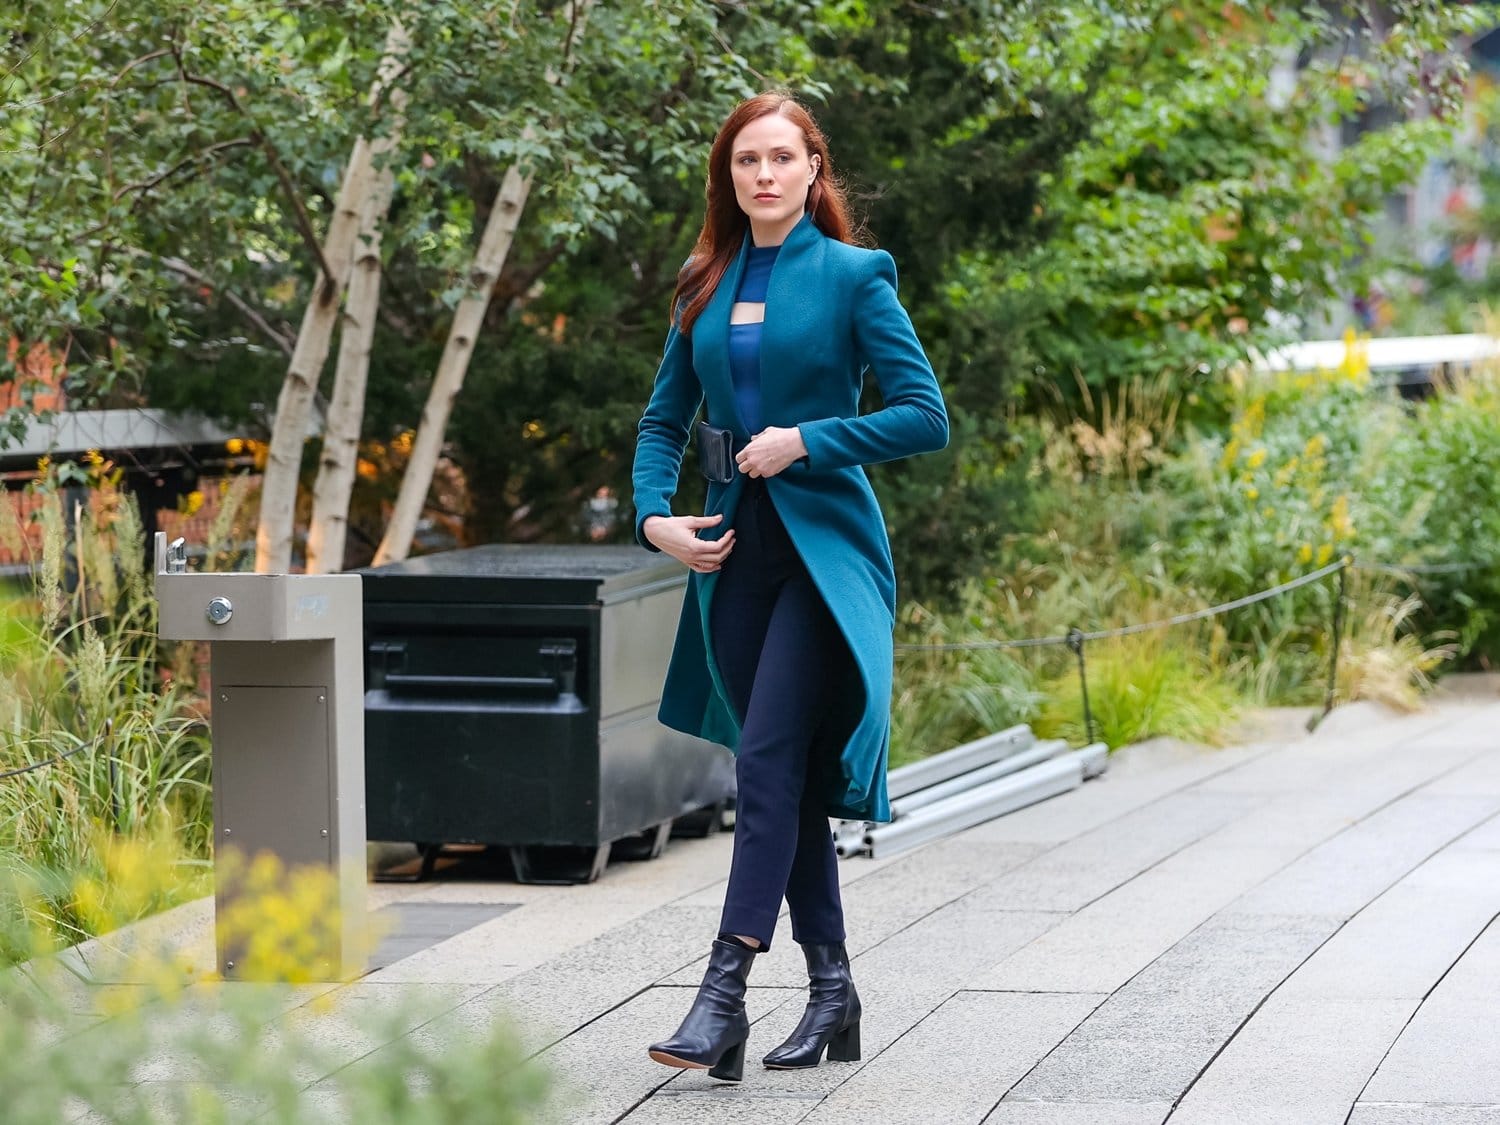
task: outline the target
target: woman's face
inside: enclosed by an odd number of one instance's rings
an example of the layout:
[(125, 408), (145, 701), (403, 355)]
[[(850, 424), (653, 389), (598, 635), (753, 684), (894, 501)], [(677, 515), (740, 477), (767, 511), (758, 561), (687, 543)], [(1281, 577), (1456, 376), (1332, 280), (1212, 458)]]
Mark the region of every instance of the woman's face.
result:
[(753, 237), (759, 245), (774, 244), (787, 235), (803, 214), (809, 189), (818, 171), (819, 157), (809, 155), (801, 130), (790, 121), (777, 114), (769, 114), (753, 121), (742, 128), (732, 142), (730, 162), (737, 203), (750, 219)]

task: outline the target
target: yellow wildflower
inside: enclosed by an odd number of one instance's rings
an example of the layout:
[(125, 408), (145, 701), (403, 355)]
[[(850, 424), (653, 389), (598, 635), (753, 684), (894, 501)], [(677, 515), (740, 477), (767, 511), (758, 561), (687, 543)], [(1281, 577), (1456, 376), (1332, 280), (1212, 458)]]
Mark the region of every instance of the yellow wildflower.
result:
[(1349, 513), (1349, 499), (1347, 494), (1341, 494), (1334, 502), (1330, 511), (1327, 523), (1334, 542), (1353, 538), (1355, 534), (1355, 528)]

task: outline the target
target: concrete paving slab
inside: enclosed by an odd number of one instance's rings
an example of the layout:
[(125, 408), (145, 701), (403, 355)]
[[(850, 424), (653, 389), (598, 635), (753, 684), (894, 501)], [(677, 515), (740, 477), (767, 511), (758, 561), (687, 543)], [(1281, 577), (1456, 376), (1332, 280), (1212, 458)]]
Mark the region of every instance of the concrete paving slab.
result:
[(881, 1053), (879, 1057), (843, 1083), (803, 1120), (809, 1125), (836, 1125), (843, 1122), (878, 1121), (882, 1125), (929, 1125), (933, 1122), (980, 1122), (1011, 1086), (1091, 1012), (1103, 996), (959, 992)]
[[(651, 988), (543, 1052), (534, 1062), (552, 1075), (559, 1086), (559, 1103), (537, 1121), (537, 1125), (609, 1125), (627, 1108), (669, 1083), (683, 1092), (711, 1092), (725, 1085), (702, 1071), (672, 1069), (650, 1060), (645, 1051), (649, 1043), (672, 1033), (685, 1013), (693, 992), (675, 988)], [(752, 1022), (752, 1040), (758, 1039), (753, 1022), (786, 999), (779, 991), (761, 989), (747, 993), (747, 1010)], [(751, 1064), (759, 1059), (747, 1059), (743, 1091), (751, 1098), (769, 1085), (769, 1072)]]
[(511, 1020), (517, 1027), (527, 1051), (541, 1050), (674, 973), (711, 943), (719, 914), (701, 908), (667, 906), (655, 910), (513, 976), (418, 1032), (418, 1036), (486, 1035), (498, 1020)]
[(374, 974), (380, 979), (390, 981), (453, 981), (459, 983), (501, 983), (618, 927), (633, 922), (657, 908), (675, 903), (699, 890), (714, 877), (707, 871), (728, 869), (727, 836), (678, 842), (654, 862), (619, 865), (626, 870), (609, 883), (604, 876), (595, 884), (543, 888), (550, 893), (525, 901), (523, 910), (515, 910), (404, 959)]
[(1500, 911), (1500, 885), (1493, 858), (1482, 853), (1443, 852), (1426, 861), (1360, 912), (1299, 967), (1289, 984), (1307, 994), (1354, 999), (1370, 997), (1407, 997), (1420, 1001)]
[[(936, 910), (958, 900), (974, 888), (999, 877), (1038, 855), (1040, 845), (971, 843), (959, 838), (940, 841), (893, 859), (874, 874), (842, 886), (848, 949), (854, 957)], [(758, 982), (789, 987), (806, 987), (806, 964), (791, 937), (790, 923), (784, 910), (768, 957), (758, 958), (755, 973)], [(668, 983), (697, 985), (706, 964), (708, 945), (715, 931), (706, 931), (703, 955), (669, 979)], [(716, 919), (722, 902), (722, 887), (711, 905)], [(790, 947), (795, 956), (781, 956)], [(845, 865), (864, 861), (852, 858)]]
[(1223, 829), (1215, 838), (1220, 843), (1258, 843), (1270, 838), (1309, 848), (1368, 817), (1390, 803), (1419, 790), (1431, 794), (1431, 787), (1452, 771), (1463, 769), (1479, 753), (1468, 747), (1450, 747), (1423, 754), (1413, 754), (1408, 747), (1398, 744), (1360, 762), (1357, 767), (1341, 768), (1314, 774), (1295, 792), (1276, 794), (1245, 817)]
[(1355, 1108), (1348, 1121), (1348, 1125), (1500, 1125), (1500, 1104), (1461, 1106), (1424, 1103), (1372, 1103), (1360, 1102)]
[(1500, 850), (1500, 815), (1488, 819), (1458, 838), (1449, 848), (1460, 851), (1492, 852)]
[(1368, 1079), (1414, 1010), (1415, 1002), (1400, 998), (1339, 999), (1300, 993), (1280, 992), (1273, 994), (1222, 1051), (1183, 1098), (1171, 1118), (1173, 1125), (1314, 1125), (1343, 1122)]
[(191, 973), (206, 977), (216, 970), (213, 898), (209, 896), (180, 905), (116, 931), (87, 940), (63, 952), (58, 962), (96, 984), (129, 984), (148, 983), (154, 979), (154, 966), (164, 958), (180, 964)]
[(1053, 1101), (1081, 1098), (1102, 1101), (1170, 1101), (1181, 1094), (1253, 1010), (1338, 926), (1338, 919), (1220, 917), (1210, 920), (1174, 946), (1106, 1000), (1022, 1080), (1009, 1095), (1017, 1099)]
[(1171, 1103), (1108, 1103), (1077, 1101), (1028, 1101), (1007, 1099), (999, 1104), (983, 1121), (983, 1125), (1161, 1125), (1171, 1110)]
[(1196, 758), (1134, 773), (1117, 765), (1123, 759), (1128, 760), (1133, 749), (1127, 748), (1112, 756), (1109, 771), (1068, 793), (1006, 815), (966, 831), (965, 838), (984, 841), (1058, 844), (1117, 820), (1130, 811), (1157, 800), (1165, 794), (1190, 787), (1274, 752), (1275, 746), (1261, 745), (1243, 747), (1201, 748)]
[[(316, 1051), (300, 1059), (294, 1074), (300, 1085), (311, 1085), (334, 1071), (403, 1036), (482, 992), (483, 986), (430, 986), (371, 983), (359, 980), (311, 1004), (303, 1003), (263, 1026), (267, 1044), (279, 1044), (289, 1037), (314, 1043)], [(205, 1072), (199, 1059), (185, 1057), (168, 1048), (141, 1061), (134, 1075), (142, 1083), (213, 1083), (215, 1075)], [(192, 1020), (194, 1028), (218, 1039), (226, 1038), (240, 1026), (218, 1006), (205, 1017), (201, 1010), (180, 1009), (165, 1017), (170, 1020)]]
[(1377, 1070), (1361, 1097), (1362, 1102), (1421, 1103), (1455, 1108), (1485, 1104), (1500, 1113), (1500, 1022), (1496, 1018), (1496, 1003), (1500, 993), (1500, 924), (1491, 923), (1428, 996)]
[[(766, 1070), (760, 1061), (769, 1050), (781, 1043), (796, 1024), (803, 1008), (806, 994), (787, 994), (787, 1001), (769, 1012), (752, 1028), (745, 1086), (746, 1094), (826, 1098), (867, 1066), (878, 1066), (885, 1051), (932, 1014), (948, 994), (896, 992), (878, 988), (871, 991), (862, 985), (861, 1060), (850, 1062), (823, 1062), (819, 1067), (800, 1070)], [(748, 1075), (751, 1069), (758, 1071), (754, 1079)]]
[[(1409, 749), (1422, 738), (1458, 724), (1464, 717), (1446, 709), (1434, 709), (1419, 714), (1392, 719), (1372, 727), (1310, 739), (1263, 754), (1231, 771), (1221, 772), (1199, 784), (1204, 790), (1272, 795), (1304, 791), (1344, 778), (1352, 782), (1393, 758), (1407, 761), (1423, 772), (1425, 754), (1412, 754)], [(1451, 751), (1461, 757), (1466, 747)], [(1435, 775), (1440, 769), (1433, 769), (1427, 776)]]
[(1426, 789), (1432, 795), (1489, 796), (1500, 795), (1500, 755), (1486, 752), (1500, 746), (1500, 734), (1487, 733), (1464, 748), (1475, 751), (1475, 756), (1463, 766), (1446, 775), (1435, 780)]
[(1185, 849), (1063, 921), (1036, 940), (967, 983), (977, 989), (1060, 992), (1113, 992), (1230, 901), (1284, 867), (1296, 853), (1284, 847), (1218, 847), (1205, 840)]
[[(950, 999), (965, 977), (991, 961), (998, 950), (1019, 947), (1061, 916), (1056, 914), (971, 911), (949, 920), (950, 907), (934, 913), (855, 959), (853, 966), (864, 1009), (861, 1027), (862, 1061), (853, 1063), (827, 1063), (810, 1070), (766, 1072), (752, 1081), (748, 1069), (744, 1095), (760, 1097), (767, 1091), (789, 1098), (828, 1097), (866, 1066), (882, 1067), (886, 1052)], [(805, 999), (805, 988), (778, 991), (785, 999), (754, 1026), (751, 1043), (751, 1063), (784, 1039), (798, 1021)], [(685, 1006), (692, 991), (677, 987)], [(791, 1112), (778, 1102), (777, 1114)]]
[(1392, 802), (1310, 851), (1237, 900), (1228, 910), (1238, 913), (1353, 915), (1429, 856), (1500, 810), (1500, 798), (1484, 797), (1427, 796), (1419, 792)]
[(1006, 909), (1076, 911), (1196, 841), (1244, 815), (1257, 804), (1254, 798), (1188, 790), (1169, 793), (1100, 827), (1062, 843), (984, 885), (977, 886), (964, 899), (965, 904)]
[(763, 1094), (757, 1095), (727, 1087), (717, 1090), (676, 1090), (674, 1084), (657, 1092), (621, 1120), (622, 1125), (786, 1125), (801, 1122), (819, 1103), (821, 1096), (817, 1094)]
[[(932, 1007), (955, 991), (976, 988), (975, 982), (986, 975), (988, 967), (1025, 948), (1071, 916), (1062, 913), (990, 911), (954, 906), (935, 912), (854, 959), (853, 966), (863, 996), (864, 982), (889, 993), (936, 997)], [(1049, 991), (1029, 986), (1018, 990), (989, 988), (993, 991)], [(1051, 991), (1107, 991), (1099, 989), (1067, 989)]]
[[(1208, 1121), (1226, 1113), (1246, 1121), (1292, 1120), (1294, 1111), (1320, 1117), (1346, 1114), (1426, 993), (1500, 907), (1500, 895), (1483, 854), (1443, 853), (1423, 863), (1335, 935), (1275, 992), (1232, 1040), (1183, 1101), (1173, 1121)], [(1465, 802), (1470, 807), (1479, 799), (1411, 797), (1364, 821), (1377, 835), (1351, 830), (1340, 837), (1339, 851), (1346, 856), (1374, 853), (1375, 863), (1355, 862), (1342, 877), (1368, 885), (1379, 866), (1397, 867), (1416, 849), (1414, 824), (1427, 814), (1440, 836), (1452, 830), (1433, 803)], [(1325, 865), (1330, 877), (1324, 898), (1330, 907), (1341, 906), (1339, 865)], [(1359, 849), (1346, 850), (1350, 840), (1362, 836)]]
[(843, 893), (849, 939), (866, 949), (931, 913), (1014, 871), (1040, 854), (1041, 845), (987, 842), (963, 836), (935, 842), (901, 857), (877, 874), (847, 886)]
[[(242, 1122), (252, 1120), (270, 1111), (272, 1104), (268, 1099), (251, 1096), (207, 1082), (185, 1083), (144, 1083), (121, 1095), (121, 1100), (107, 1108), (81, 1108), (68, 1118), (69, 1125), (113, 1125), (123, 1119), (177, 1122), (192, 1122), (218, 1119)], [(144, 1113), (145, 1117), (128, 1116), (133, 1112)]]

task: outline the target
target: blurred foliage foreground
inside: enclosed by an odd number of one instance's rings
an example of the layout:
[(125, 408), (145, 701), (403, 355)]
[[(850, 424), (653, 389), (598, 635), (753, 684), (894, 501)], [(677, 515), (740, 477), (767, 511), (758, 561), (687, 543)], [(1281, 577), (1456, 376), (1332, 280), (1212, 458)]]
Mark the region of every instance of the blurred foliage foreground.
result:
[[(185, 927), (139, 920), (210, 891), (211, 811), (207, 731), (199, 708), (196, 649), (159, 643), (138, 515), (109, 464), (95, 460), (85, 489), (68, 493), (51, 476), (39, 483), (41, 544), (31, 587), (0, 596), (0, 775), (0, 874), (0, 1100), (6, 1125), (49, 1125), (78, 1116), (110, 1122), (322, 1121), (335, 1113), (359, 1121), (528, 1123), (549, 1091), (547, 1076), (525, 1057), (503, 1018), (485, 1029), (417, 1039), (405, 1034), (445, 1011), (441, 995), (385, 985), (380, 1004), (349, 1000), (331, 984), (312, 984), (339, 927), (333, 874), (316, 868), (283, 872), (271, 856), (246, 865), (221, 855), (214, 874), (242, 888), (220, 925), (240, 953), (238, 982), (218, 982), (179, 947)], [(16, 550), (25, 549), (9, 504), (0, 505), (0, 535)]]
[[(1500, 658), (1500, 469), (1492, 452), (1500, 441), (1500, 371), (1475, 371), (1414, 404), (1372, 385), (1356, 345), (1337, 372), (1242, 377), (1226, 393), (1227, 426), (1181, 429), (1171, 391), (1139, 382), (1063, 421), (1041, 420), (1029, 430), (1028, 504), (985, 576), (963, 584), (957, 610), (939, 612), (911, 602), (903, 610), (897, 641), (914, 645), (1055, 636), (1159, 620), (1244, 597), (1345, 557), (1351, 558), (1336, 694), (1339, 700), (1374, 699), (1409, 709), (1446, 661), (1484, 669)], [(1114, 748), (1159, 733), (1212, 743), (1223, 737), (1242, 706), (1321, 704), (1327, 685), (1337, 576), (1201, 622), (1085, 646), (1096, 733)], [(1041, 733), (1083, 739), (1083, 714), (1075, 655), (1063, 646), (1021, 651), (898, 651), (893, 759), (899, 763), (1018, 722), (1031, 722)]]
[[(383, 985), (380, 1003), (307, 981), (318, 935), (337, 933), (334, 875), (314, 868), (287, 872), (263, 856), (244, 873), (234, 924), (246, 951), (240, 963), (244, 980), (229, 984), (199, 974), (169, 935), (148, 924), (57, 954), (58, 932), (44, 923), (55, 889), (12, 878), (9, 893), (38, 907), (23, 920), (12, 912), (0, 918), (0, 939), (17, 964), (0, 973), (0, 1081), (7, 1125), (51, 1125), (86, 1112), (87, 1119), (121, 1124), (177, 1122), (192, 1125), (259, 1119), (292, 1124), (341, 1118), (359, 1122), (524, 1124), (533, 1121), (549, 1090), (548, 1076), (525, 1055), (503, 1019), (481, 1029), (418, 1037), (407, 1033), (446, 1011), (441, 994), (409, 986)], [(101, 841), (99, 874), (70, 880), (73, 901), (88, 928), (108, 933), (173, 890), (163, 882), (178, 846), (169, 836)]]

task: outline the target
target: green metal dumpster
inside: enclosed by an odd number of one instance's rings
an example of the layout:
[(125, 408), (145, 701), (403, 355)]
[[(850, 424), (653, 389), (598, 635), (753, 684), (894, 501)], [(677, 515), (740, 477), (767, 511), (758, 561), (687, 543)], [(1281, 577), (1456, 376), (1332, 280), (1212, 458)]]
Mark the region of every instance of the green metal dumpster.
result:
[(666, 729), (655, 717), (687, 576), (681, 563), (631, 546), (492, 545), (445, 552), (363, 570), (367, 822), (369, 839), (414, 842), (423, 850), (425, 874), (443, 844), (478, 843), (508, 847), (517, 878), (529, 882), (589, 882), (600, 875), (616, 841), (634, 858), (659, 855), (676, 820), (691, 815), (707, 826), (734, 793), (733, 758), (726, 749)]

